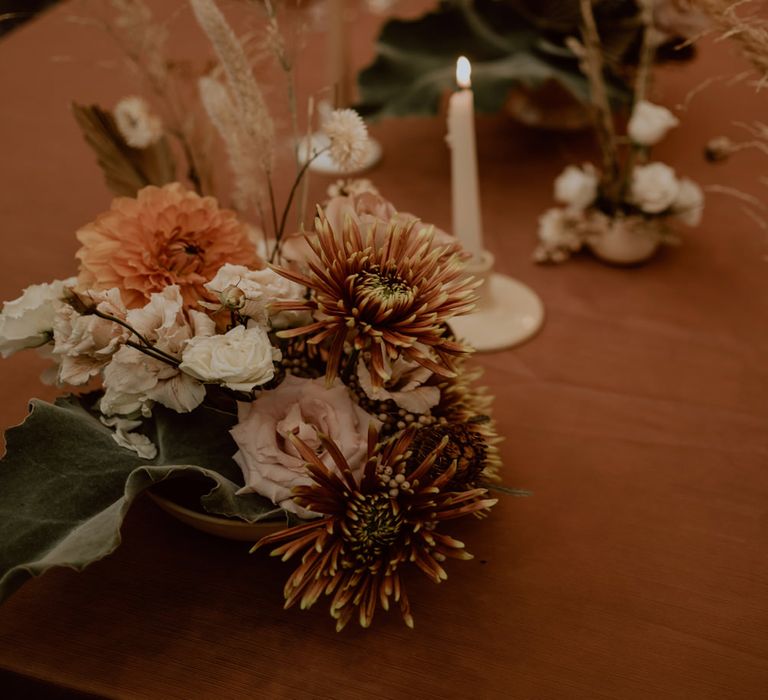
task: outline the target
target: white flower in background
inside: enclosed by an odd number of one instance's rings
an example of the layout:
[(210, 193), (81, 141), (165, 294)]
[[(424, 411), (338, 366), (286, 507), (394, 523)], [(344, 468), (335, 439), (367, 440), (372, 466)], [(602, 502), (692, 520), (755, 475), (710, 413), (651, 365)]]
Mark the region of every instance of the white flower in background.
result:
[(142, 420), (134, 420), (118, 417), (108, 417), (102, 416), (100, 419), (105, 426), (115, 428), (112, 436), (116, 443), (123, 448), (128, 449), (134, 452), (140, 457), (144, 459), (154, 459), (157, 454), (157, 448), (148, 437), (140, 433), (132, 432), (141, 425)]
[(353, 171), (361, 166), (369, 151), (370, 145), (367, 128), (364, 122), (357, 112), (351, 109), (337, 109), (332, 112), (322, 124), (322, 131), (329, 140), (329, 153), (334, 162), (344, 171)]
[[(124, 346), (117, 351), (104, 371), (104, 382), (105, 392), (100, 403), (101, 412), (107, 415), (119, 414), (127, 415), (140, 411), (146, 416), (149, 412), (154, 401), (178, 412), (189, 412), (198, 406), (205, 398), (205, 388), (202, 383), (171, 365), (129, 346)], [(178, 285), (170, 285), (161, 292), (152, 294), (150, 301), (144, 308), (128, 310), (127, 322), (157, 348), (178, 360), (186, 343), (191, 337), (214, 335), (215, 323), (202, 312), (189, 311), (190, 322), (183, 311), (183, 302)]]
[(380, 192), (369, 178), (356, 178), (352, 179), (341, 179), (328, 186), (326, 195), (330, 198), (352, 196), (367, 193), (380, 196)]
[(204, 382), (211, 383), (220, 383), (233, 390), (247, 392), (252, 390), (255, 386), (264, 384), (274, 377), (274, 362), (281, 359), (281, 352), (272, 346), (265, 329), (257, 324), (247, 328), (240, 325), (222, 335), (192, 338), (187, 344), (182, 355), (181, 370)]
[(705, 10), (699, 6), (698, 0), (652, 0), (650, 4), (653, 10), (653, 26), (661, 35), (662, 41), (674, 38), (694, 39), (706, 31), (711, 24), (710, 18)]
[(582, 242), (576, 231), (576, 221), (573, 214), (561, 208), (550, 208), (539, 217), (538, 238), (547, 249), (564, 248), (575, 251), (581, 247)]
[(384, 15), (390, 12), (395, 4), (395, 0), (366, 0), (366, 4), (370, 13), (377, 15)]
[(157, 142), (162, 137), (163, 127), (160, 118), (152, 112), (150, 107), (143, 98), (136, 96), (122, 98), (114, 108), (113, 113), (118, 130), (129, 146), (139, 149), (144, 149)]
[[(53, 323), (54, 353), (59, 361), (58, 381), (73, 385), (81, 385), (86, 383), (108, 363), (113, 355), (129, 337), (130, 333), (124, 326), (92, 314), (83, 315), (69, 304), (61, 304), (58, 309)], [(118, 289), (114, 288), (106, 291), (89, 291), (81, 296), (95, 306), (98, 311), (125, 320), (127, 311), (123, 303)]]
[(554, 199), (574, 210), (583, 210), (590, 206), (597, 198), (598, 190), (598, 176), (592, 164), (585, 164), (583, 168), (572, 165), (567, 166), (554, 182)]
[(390, 378), (384, 387), (377, 389), (372, 384), (370, 372), (361, 358), (358, 362), (357, 373), (360, 386), (369, 399), (381, 401), (392, 400), (400, 407), (411, 413), (418, 414), (423, 414), (440, 402), (440, 391), (438, 387), (423, 385), (433, 375), (431, 371), (415, 363), (398, 358), (388, 367)]
[(656, 162), (635, 167), (633, 171), (629, 199), (643, 211), (649, 214), (659, 214), (670, 208), (677, 198), (679, 193), (680, 185), (673, 169), (664, 163)]
[(669, 130), (679, 125), (679, 120), (672, 112), (665, 107), (657, 105), (645, 100), (640, 100), (634, 107), (628, 126), (628, 136), (635, 143), (642, 146), (652, 146), (662, 140)]
[[(204, 285), (207, 290), (218, 295), (222, 306), (238, 310), (240, 314), (277, 330), (308, 323), (309, 319), (306, 312), (286, 312), (274, 311), (270, 308), (273, 303), (281, 301), (294, 301), (303, 299), (306, 291), (303, 286), (285, 278), (268, 268), (261, 270), (251, 270), (246, 267), (227, 263), (220, 268), (214, 278)], [(202, 302), (206, 308), (219, 308), (218, 306)]]
[(38, 347), (45, 344), (51, 340), (55, 315), (58, 308), (62, 305), (66, 288), (75, 286), (76, 278), (28, 286), (18, 299), (5, 303), (0, 314), (0, 355), (5, 358), (22, 349)]
[(367, 451), (367, 439), (369, 424), (379, 427), (380, 423), (364, 411), (351, 397), (347, 388), (339, 381), (329, 388), (323, 379), (302, 379), (288, 374), (283, 382), (274, 390), (263, 392), (254, 402), (238, 403), (239, 423), (230, 431), (239, 449), (233, 458), (242, 469), (245, 485), (238, 493), (259, 493), (281, 507), (302, 517), (312, 517), (317, 515), (297, 505), (292, 499), (292, 488), (313, 483), (305, 468), (305, 461), (290, 440), (290, 435), (296, 435), (317, 452), (323, 463), (334, 473), (338, 471), (331, 456), (322, 446), (318, 434), (325, 434), (335, 443), (348, 462), (355, 476), (360, 476)]
[(677, 197), (672, 205), (672, 213), (680, 219), (685, 224), (692, 227), (698, 226), (701, 222), (703, 214), (704, 204), (704, 194), (700, 186), (688, 178), (682, 178), (679, 183), (679, 189)]

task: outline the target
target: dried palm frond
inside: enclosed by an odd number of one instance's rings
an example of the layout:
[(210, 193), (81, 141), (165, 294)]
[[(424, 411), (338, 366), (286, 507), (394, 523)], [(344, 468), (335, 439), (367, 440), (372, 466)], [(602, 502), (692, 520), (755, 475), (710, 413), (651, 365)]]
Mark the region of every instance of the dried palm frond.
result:
[(86, 106), (72, 103), (73, 113), (86, 141), (96, 154), (109, 188), (116, 195), (134, 197), (139, 190), (148, 185), (161, 186), (176, 180), (176, 167), (172, 152), (165, 137), (160, 138), (157, 142), (144, 149), (133, 148), (128, 145), (119, 131), (111, 114), (95, 105)]

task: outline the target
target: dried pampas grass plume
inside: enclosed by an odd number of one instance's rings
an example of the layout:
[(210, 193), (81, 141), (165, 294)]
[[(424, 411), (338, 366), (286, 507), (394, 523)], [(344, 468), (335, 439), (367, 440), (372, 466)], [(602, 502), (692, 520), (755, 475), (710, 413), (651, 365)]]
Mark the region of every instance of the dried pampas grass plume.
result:
[(251, 141), (250, 147), (254, 153), (260, 154), (261, 164), (265, 171), (271, 171), (274, 142), (274, 127), (261, 91), (253, 76), (248, 60), (239, 41), (223, 15), (213, 0), (189, 0), (197, 21), (208, 37), (214, 48), (226, 75), (229, 88), (237, 108), (236, 115), (241, 130)]
[(701, 8), (705, 10), (711, 17), (717, 29), (722, 33), (722, 37), (736, 42), (741, 48), (744, 55), (752, 64), (759, 73), (758, 88), (764, 87), (768, 80), (768, 21), (754, 15), (747, 17), (741, 12), (742, 8), (758, 9), (752, 0), (740, 0), (736, 2), (732, 0), (699, 0)]
[(258, 210), (263, 194), (263, 183), (259, 177), (260, 170), (259, 153), (252, 150), (254, 145), (242, 129), (239, 117), (225, 86), (213, 78), (203, 76), (198, 83), (201, 100), (211, 122), (215, 127), (224, 142), (230, 166), (234, 177), (232, 198), (235, 208), (241, 211), (247, 211), (252, 205)]

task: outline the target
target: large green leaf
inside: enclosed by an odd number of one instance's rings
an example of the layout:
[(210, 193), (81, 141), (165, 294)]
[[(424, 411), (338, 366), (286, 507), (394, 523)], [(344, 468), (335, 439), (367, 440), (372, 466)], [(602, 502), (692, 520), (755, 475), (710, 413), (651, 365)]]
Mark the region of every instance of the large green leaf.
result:
[(159, 448), (157, 458), (148, 462), (116, 444), (110, 432), (78, 399), (66, 398), (53, 405), (34, 399), (28, 420), (7, 432), (7, 454), (0, 464), (0, 602), (28, 579), (58, 565), (79, 570), (112, 552), (120, 543), (120, 525), (135, 496), (154, 484), (172, 478), (202, 480), (209, 492), (202, 500), (207, 510), (253, 521), (278, 517), (284, 512), (257, 495), (234, 496), (242, 484), (241, 472), (231, 458), (236, 448), (228, 432), (235, 419), (231, 413), (205, 407), (183, 416), (157, 406), (154, 418), (145, 430)]
[[(557, 16), (556, 31), (542, 28), (543, 18), (517, 2), (493, 0), (454, 0), (442, 4), (434, 11), (414, 20), (391, 20), (385, 24), (377, 42), (377, 58), (358, 77), (361, 101), (357, 109), (370, 118), (437, 113), (443, 94), (455, 86), (455, 62), (458, 55), (466, 55), (472, 62), (472, 80), (477, 111), (494, 112), (502, 107), (512, 87), (522, 84), (534, 87), (551, 80), (557, 81), (580, 101), (588, 99), (588, 85), (578, 66), (578, 61), (564, 45), (563, 37), (578, 33), (578, 24), (569, 27), (562, 17), (573, 17), (573, 10)], [(625, 49), (636, 34), (636, 26), (629, 20), (614, 13), (601, 17), (607, 35)], [(608, 76), (611, 96), (615, 101), (626, 101), (630, 93), (621, 80)], [(612, 0), (613, 4), (635, 6), (626, 0)]]

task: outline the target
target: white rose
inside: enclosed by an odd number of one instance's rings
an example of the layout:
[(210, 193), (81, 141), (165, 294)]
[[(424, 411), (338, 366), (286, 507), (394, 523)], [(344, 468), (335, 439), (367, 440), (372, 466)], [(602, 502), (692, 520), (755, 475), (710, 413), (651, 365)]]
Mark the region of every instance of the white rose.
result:
[(288, 375), (275, 390), (262, 392), (258, 399), (250, 403), (238, 403), (239, 423), (230, 431), (239, 449), (233, 458), (242, 469), (245, 485), (238, 493), (258, 493), (285, 509), (306, 518), (318, 515), (298, 505), (292, 499), (292, 488), (301, 485), (310, 485), (312, 481), (305, 468), (305, 461), (289, 438), (295, 434), (315, 451), (328, 469), (337, 474), (338, 470), (331, 455), (322, 445), (318, 434), (326, 435), (337, 447), (357, 477), (361, 474), (367, 452), (368, 430), (370, 423), (379, 428), (380, 422), (366, 413), (351, 397), (348, 389), (338, 379), (333, 386), (327, 388), (325, 379), (303, 379)]
[(563, 172), (557, 177), (554, 183), (554, 196), (555, 200), (575, 210), (582, 210), (590, 206), (596, 199), (598, 192), (598, 178), (593, 166), (586, 164), (583, 169), (572, 165), (565, 168)]
[(630, 193), (630, 201), (636, 205), (643, 211), (650, 214), (659, 214), (670, 208), (677, 198), (679, 193), (680, 185), (673, 169), (663, 163), (655, 162), (646, 165), (636, 166), (633, 172)]
[(228, 388), (239, 391), (250, 391), (256, 386), (270, 381), (274, 376), (274, 361), (281, 359), (280, 351), (272, 346), (266, 331), (261, 326), (255, 325), (247, 329), (243, 326), (238, 326), (223, 335), (193, 338), (187, 344), (183, 352), (180, 369), (204, 382), (224, 384)]
[(696, 183), (689, 179), (685, 178), (680, 180), (678, 194), (672, 206), (672, 212), (684, 223), (689, 226), (694, 227), (698, 226), (701, 222), (704, 205), (704, 195), (702, 190)]
[[(223, 305), (227, 305), (232, 300), (240, 300), (241, 308), (237, 309), (242, 315), (279, 330), (293, 326), (303, 325), (311, 320), (305, 312), (275, 311), (270, 306), (276, 302), (303, 300), (306, 290), (303, 286), (285, 278), (268, 268), (261, 270), (251, 270), (246, 267), (227, 263), (220, 268), (214, 278), (204, 285), (207, 290), (218, 295)], [(204, 303), (206, 307), (211, 308), (212, 304)]]
[(115, 107), (113, 113), (118, 130), (129, 146), (139, 149), (145, 149), (160, 139), (163, 131), (162, 123), (159, 117), (153, 113), (145, 100), (137, 96), (123, 98)]
[(75, 277), (63, 281), (59, 280), (27, 287), (18, 299), (5, 303), (0, 314), (0, 355), (5, 358), (22, 349), (38, 347), (45, 344), (51, 340), (55, 315), (57, 310), (63, 303), (64, 290), (77, 284)]
[(671, 111), (662, 106), (657, 105), (642, 99), (634, 107), (628, 126), (628, 136), (634, 143), (644, 146), (651, 146), (661, 141), (670, 129), (678, 125), (679, 121)]

